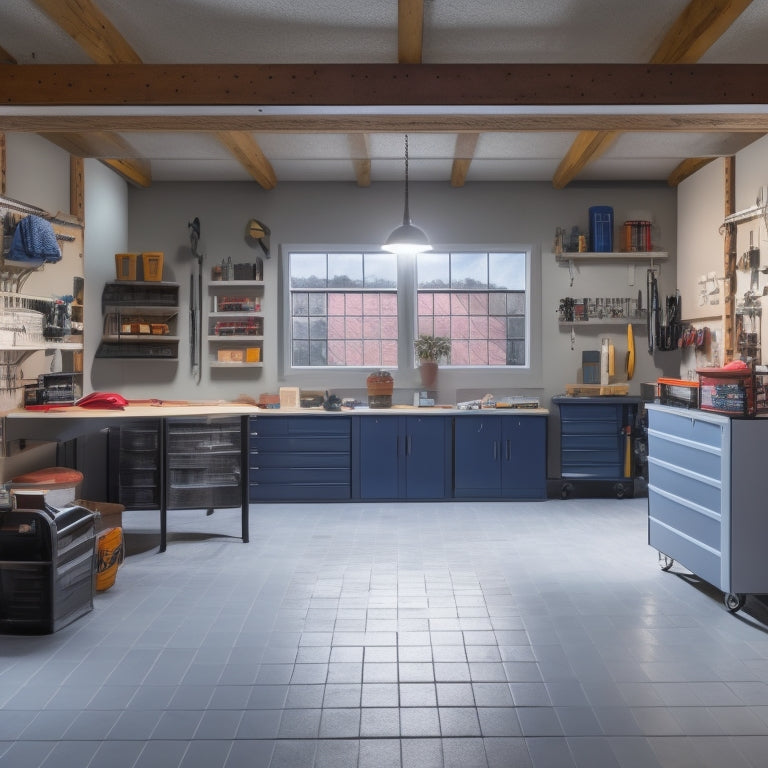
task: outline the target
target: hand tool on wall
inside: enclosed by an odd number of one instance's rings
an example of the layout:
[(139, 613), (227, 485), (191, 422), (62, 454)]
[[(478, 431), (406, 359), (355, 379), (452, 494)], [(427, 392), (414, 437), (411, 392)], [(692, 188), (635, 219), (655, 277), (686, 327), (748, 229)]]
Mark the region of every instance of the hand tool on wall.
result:
[(192, 374), (198, 384), (200, 383), (202, 370), (201, 363), (202, 337), (202, 268), (203, 254), (198, 252), (198, 246), (200, 235), (200, 219), (196, 216), (193, 221), (187, 224), (190, 231), (190, 245), (193, 257), (197, 260), (197, 290), (195, 290), (195, 278), (194, 273), (190, 275), (190, 343), (191, 365)]

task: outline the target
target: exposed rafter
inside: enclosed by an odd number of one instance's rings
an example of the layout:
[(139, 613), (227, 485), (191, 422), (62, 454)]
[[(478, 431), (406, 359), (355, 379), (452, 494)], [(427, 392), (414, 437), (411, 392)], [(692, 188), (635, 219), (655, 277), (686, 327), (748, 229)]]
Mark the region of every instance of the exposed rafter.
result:
[(553, 186), (557, 189), (562, 189), (590, 162), (604, 153), (621, 133), (617, 131), (582, 131), (577, 137), (564, 158), (560, 162), (553, 179)]
[(32, 0), (40, 9), (71, 36), (89, 56), (95, 62), (100, 64), (141, 63), (140, 57), (107, 18), (91, 0)]
[(0, 64), (16, 64), (17, 62), (15, 58), (3, 48), (0, 46)]
[(420, 64), (422, 60), (423, 38), (423, 18), (424, 14), (423, 5), (424, 0), (398, 0), (398, 62), (402, 64)]
[(651, 59), (650, 63), (661, 64), (695, 63), (727, 30), (744, 10), (751, 4), (752, 0), (692, 0), (667, 33)]
[(684, 180), (714, 160), (716, 158), (710, 157), (703, 158), (689, 158), (681, 162), (670, 174), (667, 179), (667, 184), (671, 187), (676, 187)]
[(277, 183), (276, 175), (270, 163), (263, 153), (256, 140), (249, 133), (230, 131), (217, 132), (218, 139), (248, 171), (255, 180), (266, 190), (274, 188)]
[[(676, 20), (651, 58), (651, 64), (690, 64), (698, 61), (705, 51), (726, 31), (752, 0), (692, 0)], [(607, 134), (603, 136), (578, 136), (558, 168), (553, 183), (556, 189), (563, 188), (588, 164), (599, 157), (618, 137)], [(579, 155), (579, 147), (590, 154)]]
[(370, 186), (371, 180), (371, 161), (369, 156), (368, 139), (367, 134), (359, 133), (351, 133), (347, 136), (354, 168), (357, 185), (361, 187), (366, 187)]
[(145, 188), (151, 186), (152, 182), (150, 162), (146, 160), (138, 159), (129, 159), (109, 158), (101, 161), (121, 176), (128, 182), (135, 186)]
[(460, 187), (464, 185), (475, 151), (479, 136), (479, 133), (459, 133), (457, 136), (451, 175), (451, 185), (454, 187)]
[[(33, 0), (37, 5), (56, 23), (70, 35), (97, 64), (126, 64), (141, 63), (141, 59), (103, 13), (89, 0)], [(147, 160), (136, 161), (128, 158), (136, 154), (121, 137), (115, 137), (114, 142), (120, 150), (117, 154), (110, 155), (83, 153), (76, 151), (72, 153), (76, 158), (97, 157), (105, 164), (131, 183), (144, 187), (151, 186), (151, 166)], [(62, 147), (63, 137), (56, 140), (49, 136), (45, 138)], [(80, 142), (83, 147), (89, 145), (90, 139), (83, 137)], [(76, 141), (76, 137), (70, 136), (70, 141)]]

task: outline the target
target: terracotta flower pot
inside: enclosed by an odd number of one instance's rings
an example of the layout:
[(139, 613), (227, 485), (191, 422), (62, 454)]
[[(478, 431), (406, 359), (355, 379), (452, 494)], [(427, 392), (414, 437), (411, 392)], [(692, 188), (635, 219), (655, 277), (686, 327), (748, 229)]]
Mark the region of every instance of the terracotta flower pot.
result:
[(427, 389), (434, 389), (437, 380), (438, 370), (438, 364), (436, 361), (428, 360), (420, 360), (420, 371), (422, 386)]

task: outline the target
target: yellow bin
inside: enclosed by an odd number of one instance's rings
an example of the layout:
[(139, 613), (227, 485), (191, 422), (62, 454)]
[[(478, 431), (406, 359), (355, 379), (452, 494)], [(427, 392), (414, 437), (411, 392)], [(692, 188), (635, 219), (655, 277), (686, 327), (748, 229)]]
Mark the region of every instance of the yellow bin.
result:
[(137, 254), (133, 253), (115, 253), (116, 271), (116, 276), (117, 280), (124, 280), (135, 281), (137, 273)]
[(161, 281), (163, 272), (163, 252), (146, 252), (142, 253), (143, 271), (143, 277), (144, 281)]

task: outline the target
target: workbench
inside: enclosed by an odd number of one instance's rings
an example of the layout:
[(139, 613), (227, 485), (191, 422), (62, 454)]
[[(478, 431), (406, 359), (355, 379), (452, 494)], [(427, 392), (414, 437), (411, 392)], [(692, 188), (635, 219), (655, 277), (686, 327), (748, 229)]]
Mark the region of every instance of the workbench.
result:
[[(165, 436), (169, 422), (197, 419), (209, 422), (227, 417), (238, 417), (240, 427), (239, 496), (241, 512), (241, 534), (243, 542), (249, 542), (248, 464), (249, 460), (249, 418), (262, 410), (250, 405), (231, 403), (211, 404), (167, 405), (158, 400), (156, 405), (138, 405), (130, 404), (121, 409), (96, 409), (74, 406), (35, 410), (20, 409), (6, 413), (3, 417), (3, 439), (6, 444), (12, 441), (33, 441), (61, 443), (108, 428), (148, 419), (158, 420), (162, 426), (160, 434)], [(165, 552), (167, 541), (167, 526), (168, 494), (165, 479), (168, 468), (168, 454), (162, 445), (159, 452), (160, 462), (159, 470), (160, 552)]]

